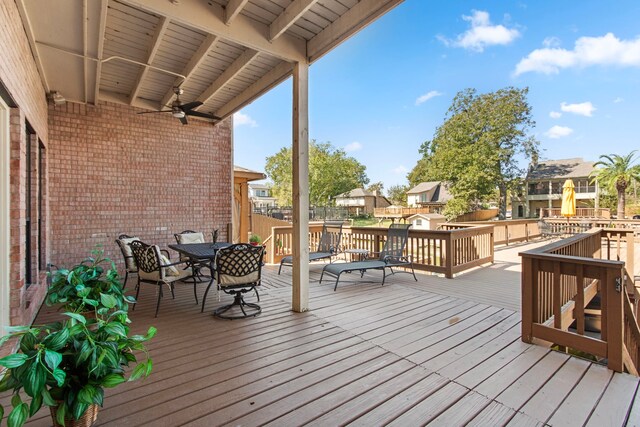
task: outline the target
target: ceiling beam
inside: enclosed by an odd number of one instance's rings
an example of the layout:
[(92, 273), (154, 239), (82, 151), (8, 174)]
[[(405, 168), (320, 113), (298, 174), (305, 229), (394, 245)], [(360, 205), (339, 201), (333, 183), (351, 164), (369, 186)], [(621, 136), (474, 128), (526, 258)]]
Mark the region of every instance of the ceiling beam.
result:
[(134, 7), (166, 17), (172, 21), (215, 35), (254, 50), (266, 53), (277, 58), (293, 62), (306, 60), (306, 41), (286, 34), (271, 42), (268, 39), (270, 27), (239, 13), (229, 26), (224, 23), (225, 13), (224, 8), (215, 2), (197, 1), (185, 1), (175, 4), (168, 1), (148, 0), (120, 0)]
[(225, 118), (249, 104), (254, 100), (288, 78), (292, 74), (293, 64), (283, 61), (262, 77), (215, 112), (213, 113), (217, 116)]
[[(171, 21), (165, 17), (160, 17), (153, 40), (152, 40), (149, 53), (146, 62), (148, 65), (152, 64), (154, 59), (161, 44), (164, 35)], [(134, 88), (130, 96), (130, 103), (132, 106), (134, 101), (137, 98), (143, 82), (149, 69), (148, 67), (142, 67), (142, 69), (138, 75), (137, 79), (134, 85)]]
[(307, 43), (307, 53), (309, 61), (313, 62), (363, 28), (394, 7), (401, 3), (404, 0), (361, 0)]
[(30, 20), (23, 0), (16, 0), (16, 4), (18, 8), (27, 37), (42, 83), (46, 93), (50, 92), (50, 88), (46, 76), (35, 38)]
[(180, 74), (185, 75), (184, 79), (177, 77), (172, 86), (163, 97), (160, 103), (160, 108), (163, 108), (171, 102), (175, 96), (174, 87), (180, 86), (190, 78), (206, 58), (208, 54), (214, 47), (219, 37), (209, 34), (201, 44), (197, 51), (196, 51)]
[(230, 25), (231, 21), (237, 16), (248, 2), (250, 0), (229, 0), (229, 1), (225, 8), (225, 16), (224, 21), (226, 25)]
[[(260, 54), (256, 50), (247, 49), (208, 87), (208, 88), (196, 99), (204, 104), (213, 97), (227, 84), (247, 67), (253, 59), (254, 59)], [(202, 106), (195, 108), (198, 109)]]
[(94, 96), (93, 101), (94, 105), (97, 104), (99, 98), (100, 92), (100, 83), (102, 67), (102, 62), (104, 42), (106, 28), (107, 12), (108, 0), (101, 0), (100, 11), (99, 25), (98, 36), (98, 44), (97, 57), (98, 61), (96, 64), (96, 73), (94, 85)]
[(276, 39), (281, 35), (299, 19), (305, 13), (315, 4), (316, 4), (318, 0), (294, 0), (272, 23), (270, 26), (270, 33), (269, 40), (272, 41)]

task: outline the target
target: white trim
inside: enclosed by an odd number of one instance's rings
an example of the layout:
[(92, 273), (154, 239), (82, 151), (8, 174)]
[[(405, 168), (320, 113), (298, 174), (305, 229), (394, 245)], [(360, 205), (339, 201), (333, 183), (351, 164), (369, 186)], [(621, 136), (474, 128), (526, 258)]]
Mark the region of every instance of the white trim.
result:
[(5, 327), (10, 325), (9, 309), (10, 291), (10, 134), (9, 130), (10, 120), (10, 110), (6, 103), (0, 98), (0, 336), (5, 335)]

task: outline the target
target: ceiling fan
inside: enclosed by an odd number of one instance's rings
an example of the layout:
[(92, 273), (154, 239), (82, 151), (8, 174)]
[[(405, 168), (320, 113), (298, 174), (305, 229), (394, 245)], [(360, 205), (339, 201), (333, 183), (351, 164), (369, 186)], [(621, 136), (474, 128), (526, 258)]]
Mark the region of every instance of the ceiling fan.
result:
[(171, 109), (169, 110), (152, 111), (140, 112), (136, 114), (164, 113), (168, 112), (172, 113), (172, 116), (179, 119), (183, 125), (189, 124), (186, 116), (192, 116), (205, 118), (213, 120), (221, 120), (221, 118), (211, 114), (193, 110), (203, 104), (201, 101), (196, 101), (183, 104), (180, 100), (180, 96), (184, 91), (179, 87), (174, 87), (173, 90), (176, 95), (176, 99), (171, 104)]

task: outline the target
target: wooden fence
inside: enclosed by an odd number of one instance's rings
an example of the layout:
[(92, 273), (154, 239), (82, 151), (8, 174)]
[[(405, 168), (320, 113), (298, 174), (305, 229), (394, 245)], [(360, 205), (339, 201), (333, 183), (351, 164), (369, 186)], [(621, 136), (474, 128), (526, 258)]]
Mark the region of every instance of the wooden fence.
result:
[[(606, 208), (601, 208), (597, 209), (593, 208), (576, 208), (576, 217), (595, 218), (610, 219), (610, 210)], [(552, 218), (550, 217), (562, 218), (561, 213), (561, 208), (541, 208), (540, 213), (540, 218)]]
[(479, 210), (461, 215), (456, 218), (455, 222), (467, 222), (474, 221), (472, 222), (481, 221), (487, 221), (498, 216), (499, 214), (499, 208), (492, 208), (488, 209)]
[[(593, 229), (588, 232), (576, 235), (534, 250), (521, 253), (522, 261), (522, 340), (529, 343), (536, 340), (582, 351), (607, 360), (610, 369), (620, 372), (626, 371), (637, 375), (640, 364), (640, 331), (627, 290), (633, 290), (633, 277), (627, 271), (633, 272), (634, 242), (633, 231), (626, 229)], [(602, 331), (599, 339), (585, 335), (585, 308), (598, 292), (601, 297), (601, 315)], [(575, 321), (575, 332), (568, 330)]]
[[(452, 278), (456, 274), (482, 264), (493, 262), (494, 256), (493, 226), (479, 226), (477, 227), (460, 227), (454, 230), (410, 230), (406, 250), (406, 254), (412, 257), (415, 269), (444, 274), (448, 278)], [(382, 250), (389, 229), (373, 227), (352, 227), (344, 226), (341, 244), (342, 249), (358, 248), (367, 250), (374, 256)], [(292, 253), (292, 227), (289, 225), (272, 227), (271, 239), (269, 239), (267, 254), (267, 263), (278, 263), (285, 256)], [(313, 223), (309, 225), (310, 233), (310, 250), (315, 250), (322, 231), (322, 223)]]

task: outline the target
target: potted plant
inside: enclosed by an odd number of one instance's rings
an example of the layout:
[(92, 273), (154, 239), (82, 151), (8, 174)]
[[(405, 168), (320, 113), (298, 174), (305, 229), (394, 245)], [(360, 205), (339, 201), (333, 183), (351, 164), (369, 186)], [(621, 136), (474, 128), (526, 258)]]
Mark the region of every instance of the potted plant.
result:
[(249, 239), (249, 243), (254, 246), (257, 246), (261, 244), (262, 242), (262, 240), (260, 236), (256, 234), (252, 234)]
[[(2, 338), (0, 345), (12, 337), (18, 337), (20, 352), (0, 359), (0, 365), (7, 368), (0, 382), (0, 392), (13, 389), (12, 410), (8, 417), (9, 427), (20, 426), (40, 409), (43, 404), (51, 407), (55, 425), (91, 425), (97, 415), (97, 407), (103, 404), (104, 388), (114, 387), (126, 381), (125, 367), (132, 363), (137, 363), (129, 376), (129, 381), (148, 376), (152, 368), (152, 360), (143, 344), (155, 335), (157, 329), (150, 327), (146, 335), (130, 335), (126, 311), (116, 310), (105, 316), (97, 315), (98, 328), (89, 328), (85, 317), (78, 313), (66, 312), (64, 321), (42, 326), (24, 327), (12, 327), (9, 335)], [(139, 363), (133, 351), (142, 351), (146, 358)], [(22, 391), (31, 398), (30, 404), (23, 401)], [(77, 424), (77, 421), (89, 421), (89, 424)], [(0, 415), (4, 416), (4, 408), (0, 406)]]
[(69, 312), (82, 313), (86, 316), (92, 317), (96, 314), (105, 314), (111, 309), (127, 311), (129, 303), (136, 303), (133, 297), (124, 295), (123, 288), (114, 262), (104, 256), (104, 251), (99, 247), (92, 252), (93, 257), (89, 257), (70, 269), (59, 269), (52, 276), (52, 281), (45, 300), (47, 305), (62, 304), (62, 309)]

